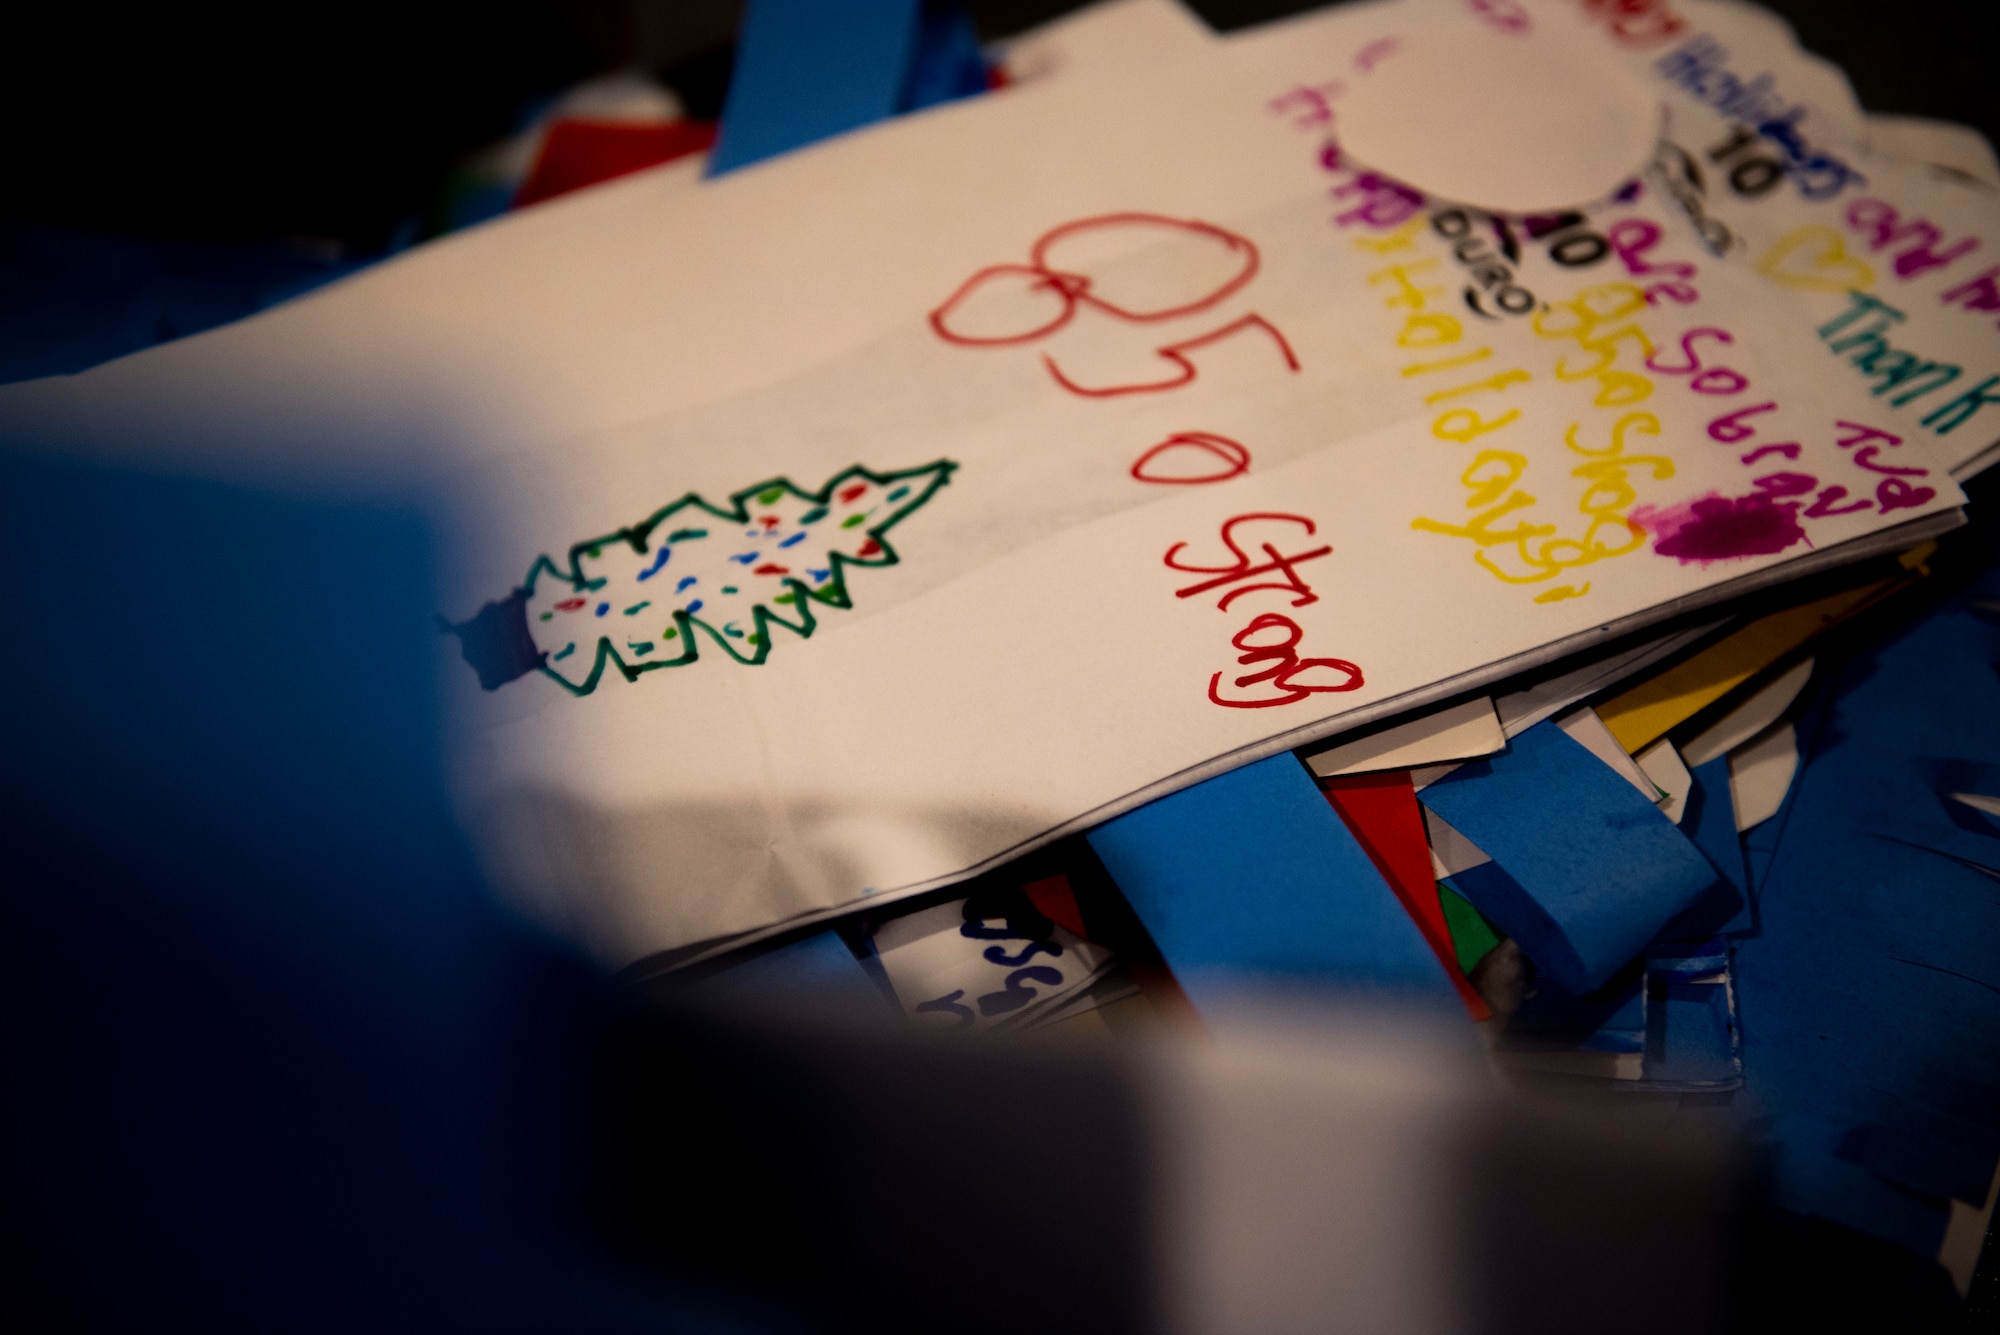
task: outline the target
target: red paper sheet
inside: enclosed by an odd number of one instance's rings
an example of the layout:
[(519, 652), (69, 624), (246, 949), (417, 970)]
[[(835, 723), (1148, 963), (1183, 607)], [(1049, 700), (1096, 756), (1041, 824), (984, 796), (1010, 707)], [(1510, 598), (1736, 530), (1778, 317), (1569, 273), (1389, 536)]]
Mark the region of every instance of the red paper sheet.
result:
[(1026, 896), (1036, 909), (1053, 922), (1081, 938), (1089, 940), (1091, 935), (1086, 929), (1082, 913), (1067, 876), (1060, 874), (1026, 884), (1023, 888)]
[(1423, 818), (1408, 771), (1397, 770), (1320, 780), (1322, 791), (1420, 928), (1475, 1020), (1487, 1019), (1491, 1013), (1458, 964), (1439, 897)]
[(551, 125), (534, 165), (514, 198), (514, 207), (522, 207), (586, 186), (709, 149), (717, 130), (713, 122), (684, 120), (661, 123), (641, 123), (564, 119)]

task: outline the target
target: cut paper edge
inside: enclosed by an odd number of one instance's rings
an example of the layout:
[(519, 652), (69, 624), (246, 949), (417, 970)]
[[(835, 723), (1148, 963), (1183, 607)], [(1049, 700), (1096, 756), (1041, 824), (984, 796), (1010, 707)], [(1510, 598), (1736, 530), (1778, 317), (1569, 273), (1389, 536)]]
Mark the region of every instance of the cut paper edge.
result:
[(1652, 153), (1662, 122), (1661, 99), (1643, 77), (1620, 62), (1601, 60), (1587, 42), (1566, 39), (1544, 25), (1502, 34), (1464, 20), (1412, 27), (1365, 74), (1350, 80), (1338, 114), (1342, 148), (1370, 167), (1438, 198), (1505, 213), (1541, 213), (1579, 207), (1601, 200), (1641, 174)]
[[(1386, 705), (1377, 712), (1366, 705), (1354, 713), (1301, 727), (1263, 742), (1245, 745), (1131, 792), (952, 871), (889, 887), (876, 887), (868, 897), (870, 904), (884, 905), (960, 883), (1072, 834), (1086, 834), (1111, 820), (1205, 780), (1313, 743), (1351, 727), (1367, 726), (1403, 712)], [(639, 955), (614, 945), (598, 947), (610, 964), (634, 983), (686, 968), (777, 935), (841, 917), (862, 902), (857, 898), (804, 909), (782, 920), (689, 941)], [(1658, 608), (1599, 628), (1595, 644), (1590, 633), (1571, 636), (1454, 679), (1430, 698), (1519, 679), (1593, 652), (1599, 644), (1621, 640), (1675, 610)], [(1793, 578), (1909, 550), (1920, 541), (1962, 525), (1962, 510), (1924, 518), (1796, 560)], [(1526, 693), (1537, 694), (1557, 681), (1590, 677), (1599, 683), (1589, 694), (1616, 685), (1730, 624), (1727, 617), (1599, 658), (1587, 667), (1541, 680)], [(1767, 572), (1742, 577), (1704, 595), (1698, 608), (1778, 585)], [(1874, 582), (1866, 607), (1915, 582), (1915, 576)], [(1510, 739), (1519, 733), (1508, 717), (1509, 696), (1494, 699)], [(1413, 773), (1419, 790), (1453, 765)]]
[[(1528, 687), (1493, 699), (1503, 736), (1509, 739), (1644, 671), (1728, 625), (1727, 617), (1664, 636), (1551, 676)], [(1413, 785), (1418, 792), (1453, 771), (1459, 760), (1412, 769)]]
[(2000, 797), (1989, 796), (1981, 794), (1960, 792), (1950, 794), (1952, 799), (1996, 818), (2000, 818)]
[(1612, 734), (1628, 752), (1637, 751), (1710, 706), (1801, 645), (1900, 586), (1901, 578), (1875, 581), (1762, 617), (1741, 627), (1709, 647), (1596, 707)]
[(1432, 855), (1422, 811), (1406, 774), (1393, 772), (1331, 779), (1321, 791), (1422, 932), (1474, 1021), (1484, 1021), (1493, 1013), (1461, 968), (1431, 864)]
[[(1453, 883), (1491, 920), (1514, 937), (1539, 969), (1564, 989), (1580, 994), (1597, 990), (1718, 880), (1712, 862), (1657, 808), (1658, 790), (1625, 758), (1636, 779), (1616, 769), (1553, 721), (1517, 738), (1505, 757), (1473, 763), (1425, 792), (1421, 801), (1475, 841), (1495, 862), (1492, 875), (1481, 868), (1477, 883), (1460, 874)], [(1583, 719), (1587, 737), (1596, 727)]]
[(1995, 1208), (1996, 1200), (2000, 1200), (2000, 1164), (1996, 1164), (1995, 1173), (1983, 1207), (1975, 1207), (1958, 1200), (1951, 1201), (1945, 1235), (1935, 1259), (1949, 1272), (1961, 1300), (1967, 1296), (1987, 1239)]
[(1504, 1049), (1495, 1054), (1501, 1064), (1513, 1070), (1624, 1082), (1636, 1082), (1644, 1077), (1644, 1053), (1616, 1053), (1585, 1051), (1539, 1051), (1519, 1049)]
[(1743, 745), (1774, 724), (1800, 695), (1809, 680), (1816, 661), (1809, 657), (1793, 667), (1680, 748), (1682, 756), (1689, 766), (1698, 767)]
[(1052, 876), (1028, 883), (1021, 888), (1030, 903), (1042, 914), (1080, 939), (1089, 940), (1090, 936), (1072, 887), (1066, 875), (1059, 873)]
[(1726, 618), (1671, 634), (1543, 680), (1521, 691), (1498, 697), (1495, 702), (1504, 734), (1509, 738), (1639, 673), (1729, 624)]
[(1431, 851), (1432, 866), (1436, 879), (1442, 881), (1472, 868), (1491, 862), (1491, 857), (1424, 805), (1422, 810)]
[(1637, 766), (1661, 793), (1658, 804), (1668, 819), (1677, 825), (1681, 825), (1694, 784), (1691, 768), (1682, 754), (1667, 739), (1661, 739), (1636, 754), (1633, 758)]
[(1338, 744), (1304, 758), (1315, 776), (1329, 778), (1386, 770), (1432, 767), (1488, 755), (1504, 749), (1507, 741), (1491, 698), (1482, 697), (1390, 727), (1367, 738)]
[(2000, 440), (1996, 442), (1951, 468), (1949, 472), (1954, 481), (1962, 483), (1979, 474), (2000, 461)]
[(1665, 791), (1654, 783), (1611, 734), (1599, 716), (1587, 706), (1557, 717), (1554, 722), (1558, 728), (1629, 783), (1649, 802), (1659, 804)]
[(1457, 768), (1460, 762), (1454, 762), (1417, 768), (1410, 771), (1414, 790), (1419, 792), (1429, 785), (1443, 778)]
[(1983, 134), (1975, 128), (1950, 121), (1903, 114), (1866, 113), (1865, 122), (1869, 153), (1944, 169), (1960, 177), (1994, 189), (2000, 189), (2000, 160)]
[(1776, 815), (1781, 807), (1799, 768), (1800, 760), (1796, 734), (1791, 724), (1782, 722), (1747, 745), (1729, 753), (1730, 789), (1738, 833), (1747, 831)]

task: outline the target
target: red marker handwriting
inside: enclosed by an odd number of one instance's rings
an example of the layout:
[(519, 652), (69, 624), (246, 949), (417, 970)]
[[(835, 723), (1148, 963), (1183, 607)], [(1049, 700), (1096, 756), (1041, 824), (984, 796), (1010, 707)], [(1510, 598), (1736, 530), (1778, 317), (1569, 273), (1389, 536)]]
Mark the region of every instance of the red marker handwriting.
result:
[[(1215, 705), (1232, 708), (1266, 708), (1291, 704), (1317, 693), (1352, 691), (1364, 685), (1362, 669), (1347, 660), (1299, 655), (1304, 630), (1288, 617), (1273, 611), (1256, 614), (1231, 640), (1239, 666), (1253, 670), (1231, 676), (1227, 694), (1220, 670), (1211, 676), (1207, 696)], [(1195, 564), (1178, 559), (1189, 544), (1179, 541), (1166, 551), (1163, 563), (1176, 571), (1211, 576), (1175, 591), (1184, 600), (1225, 589), (1216, 606), (1225, 613), (1239, 597), (1258, 592), (1273, 592), (1285, 597), (1293, 608), (1319, 602), (1319, 597), (1299, 573), (1299, 565), (1332, 554), (1331, 544), (1288, 553), (1268, 539), (1254, 544), (1262, 559), (1236, 537), (1239, 527), (1261, 525), (1301, 529), (1306, 537), (1316, 536), (1318, 526), (1306, 516), (1277, 512), (1252, 512), (1231, 517), (1222, 524), (1217, 537), (1232, 559), (1224, 565)]]
[[(1256, 246), (1246, 238), (1207, 223), (1147, 213), (1130, 212), (1103, 215), (1063, 224), (1043, 234), (1031, 247), (1029, 264), (994, 264), (975, 273), (928, 315), (935, 333), (950, 343), (972, 346), (1001, 346), (1029, 342), (1053, 333), (1070, 322), (1081, 304), (1126, 322), (1165, 321), (1209, 309), (1245, 286), (1256, 275), (1261, 261)], [(1078, 237), (1118, 232), (1160, 231), (1195, 238), (1216, 248), (1234, 267), (1220, 284), (1180, 291), (1166, 304), (1142, 309), (1106, 299), (1098, 289), (1099, 282), (1077, 262), (1063, 266), (1057, 249)], [(1010, 288), (1031, 293), (1044, 308), (1031, 319), (1023, 314), (989, 332), (973, 328), (971, 314), (961, 309), (979, 298), (998, 299)]]
[(1081, 385), (1070, 379), (1050, 356), (1043, 354), (1044, 365), (1060, 385), (1071, 392), (1086, 397), (1108, 397), (1173, 389), (1195, 380), (1197, 369), (1185, 353), (1220, 341), (1248, 329), (1261, 329), (1274, 341), (1289, 370), (1297, 372), (1300, 368), (1297, 357), (1281, 332), (1262, 317), (1253, 313), (1196, 337), (1163, 346), (1155, 350), (1158, 355), (1174, 364), (1177, 369), (1162, 380), (1095, 387)]
[[(1316, 533), (1316, 525), (1307, 517), (1280, 513), (1259, 512), (1236, 516), (1223, 523), (1218, 539), (1235, 559), (1232, 565), (1215, 566), (1187, 564), (1175, 559), (1188, 543), (1176, 542), (1165, 554), (1164, 563), (1174, 570), (1215, 576), (1178, 590), (1176, 597), (1189, 598), (1234, 584), (1239, 585), (1223, 595), (1216, 606), (1225, 612), (1238, 597), (1258, 591), (1273, 591), (1292, 594), (1290, 606), (1302, 607), (1318, 601), (1318, 596), (1297, 572), (1299, 564), (1331, 554), (1330, 544), (1292, 554), (1282, 554), (1269, 540), (1258, 545), (1268, 560), (1260, 564), (1237, 543), (1233, 533), (1239, 525), (1270, 521), (1302, 527), (1308, 536)], [(1277, 580), (1252, 584), (1243, 581), (1282, 571)]]
[[(1246, 238), (1206, 222), (1127, 211), (1082, 219), (1055, 227), (1033, 242), (1027, 264), (1007, 263), (983, 267), (927, 316), (938, 337), (959, 346), (992, 347), (1026, 344), (1053, 335), (1087, 309), (1121, 322), (1143, 324), (1177, 319), (1210, 310), (1238, 292), (1256, 276), (1261, 262), (1256, 246)], [(1150, 276), (1164, 280), (1165, 293), (1139, 301), (1107, 295), (1108, 278), (1092, 272), (1086, 244), (1122, 234), (1137, 242), (1150, 233), (1165, 239), (1192, 240), (1206, 256), (1223, 261), (1220, 282), (1212, 272), (1162, 270)], [(1195, 380), (1199, 371), (1187, 353), (1245, 331), (1260, 331), (1272, 340), (1289, 371), (1299, 371), (1299, 361), (1281, 330), (1252, 312), (1209, 331), (1153, 349), (1173, 369), (1159, 379), (1108, 385), (1079, 383), (1045, 352), (1042, 363), (1060, 387), (1079, 396), (1099, 398), (1172, 390)]]
[[(1331, 658), (1302, 657), (1296, 652), (1304, 631), (1294, 622), (1281, 614), (1263, 613), (1252, 619), (1247, 626), (1232, 637), (1231, 644), (1240, 651), (1238, 665), (1250, 667), (1269, 662), (1269, 667), (1234, 677), (1232, 684), (1238, 691), (1268, 682), (1277, 695), (1228, 697), (1221, 693), (1222, 671), (1212, 674), (1207, 697), (1217, 705), (1235, 708), (1264, 708), (1292, 704), (1315, 693), (1352, 691), (1365, 684), (1361, 669), (1349, 661)], [(1315, 670), (1334, 676), (1338, 680), (1301, 680)]]

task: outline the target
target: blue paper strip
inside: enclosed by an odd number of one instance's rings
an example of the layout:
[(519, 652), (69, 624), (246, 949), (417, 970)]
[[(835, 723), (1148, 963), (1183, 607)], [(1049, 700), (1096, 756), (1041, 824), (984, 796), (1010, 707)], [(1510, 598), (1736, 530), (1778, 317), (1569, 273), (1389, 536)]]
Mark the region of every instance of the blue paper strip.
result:
[(1721, 982), (1697, 982), (1678, 977), (1650, 975), (1644, 1081), (1648, 1087), (1687, 1090), (1718, 1090), (1740, 1086), (1742, 1079), (1739, 1035), (1728, 986)]
[(1839, 1157), (1866, 1168), (1884, 1178), (1934, 1198), (1962, 1200), (1976, 1207), (1984, 1205), (1994, 1174), (1995, 1148), (1991, 1136), (1964, 1136), (1948, 1135), (1939, 1118), (1920, 1128), (1865, 1124), (1851, 1128), (1842, 1138), (1835, 1152)]
[(1375, 991), (1452, 1006), (1457, 996), (1438, 960), (1390, 888), (1298, 761), (1287, 753), (1242, 768), (1140, 808), (1090, 831), (1088, 840), (1196, 1004), (1234, 980), (1298, 980), (1346, 991)]
[(961, 5), (923, 5), (907, 84), (899, 105), (901, 111), (917, 110), (981, 93), (988, 88), (988, 70), (971, 17)]
[(1700, 942), (1719, 935), (1737, 935), (1755, 928), (1748, 893), (1748, 873), (1742, 842), (1735, 827), (1733, 802), (1728, 784), (1728, 758), (1720, 757), (1702, 766), (1690, 768), (1691, 784), (1679, 826), (1715, 868), (1720, 878), (1661, 930), (1660, 941), (1680, 943)]
[(1638, 955), (1659, 930), (1717, 881), (1717, 872), (1690, 840), (1629, 783), (1550, 721), (1515, 736), (1507, 753), (1465, 764), (1421, 792), (1420, 800), (1489, 855), (1506, 876), (1464, 881), (1468, 899), (1517, 942), (1536, 966), (1571, 993), (1592, 992)]
[[(1948, 1205), (1943, 1199), (1915, 1193), (1837, 1155), (1837, 1147), (1849, 1129), (1802, 1113), (1780, 1114), (1771, 1126), (1770, 1189), (1776, 1204), (1796, 1213), (1830, 1220), (1903, 1248), (1919, 1256), (1936, 1257), (1948, 1223)], [(1746, 1049), (1746, 1083), (1755, 1081), (1756, 1055)]]
[(708, 172), (712, 177), (889, 117), (897, 111), (907, 84), (917, 30), (919, 0), (751, 0), (739, 30), (735, 63)]
[(1782, 829), (1783, 810), (1778, 817), (1761, 823), (1740, 836), (1747, 876), (1750, 882), (1752, 903), (1756, 902), (1769, 875)]
[(1531, 1050), (1574, 1050), (1618, 1054), (1636, 1054), (1644, 1052), (1647, 1030), (1648, 1003), (1643, 972), (1636, 968), (1623, 973), (1607, 985), (1588, 995), (1575, 995), (1541, 979), (1506, 1025), (1507, 1047)]
[[(1890, 808), (1872, 807), (1860, 813), (1859, 831), (1945, 856), (1991, 873), (2000, 874), (2000, 823), (1981, 811), (1951, 798), (1952, 788), (1932, 788), (1927, 800), (1904, 801)], [(1923, 777), (1913, 779), (1887, 772), (1909, 766), (1907, 760), (1900, 765), (1886, 766), (1882, 777), (1896, 784), (1890, 798), (1911, 796), (1935, 780), (1923, 772), (1945, 762), (1918, 763), (1915, 767)]]
[(2000, 1102), (2000, 882), (1974, 865), (1988, 841), (1940, 800), (2000, 757), (2000, 634), (1977, 600), (2000, 593), (2000, 569), (1990, 569), (1970, 596), (1960, 594), (1842, 666), (1799, 728), (1805, 762), (1779, 817), (1746, 836), (1745, 847), (1768, 862), (1755, 883), (1759, 931), (1736, 946), (1746, 1085), (1773, 1150), (1775, 1200), (1924, 1253), (1934, 1253), (1946, 1222), (1946, 1194), (1979, 1194), (1993, 1171)]
[(1730, 787), (1728, 757), (1724, 755), (1689, 769), (1693, 783), (1681, 823), (1682, 827), (1730, 884), (1747, 893), (1748, 888), (1739, 834), (1736, 828)]

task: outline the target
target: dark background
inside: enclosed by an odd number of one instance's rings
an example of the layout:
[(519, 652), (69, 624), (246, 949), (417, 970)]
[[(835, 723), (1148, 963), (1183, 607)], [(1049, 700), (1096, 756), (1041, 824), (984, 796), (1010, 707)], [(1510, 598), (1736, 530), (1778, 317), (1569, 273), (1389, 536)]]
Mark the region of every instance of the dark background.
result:
[[(717, 102), (740, 0), (358, 0), (335, 4), (239, 6), (199, 0), (182, 4), (44, 5), (13, 14), (0, 47), (1, 220), (181, 241), (230, 242), (306, 239), (325, 253), (360, 259), (390, 248), (433, 202), (454, 159), (509, 132), (535, 100), (598, 71), (636, 63), (666, 74), (700, 110)], [(1959, 120), (2000, 138), (1991, 84), (2000, 6), (1939, 0), (1776, 0), (1807, 46), (1846, 68), (1867, 108)], [(1003, 37), (1077, 6), (1070, 0), (973, 0), (966, 7), (985, 38)], [(1297, 0), (1193, 0), (1193, 7), (1220, 30), (1239, 27), (1313, 7)]]

